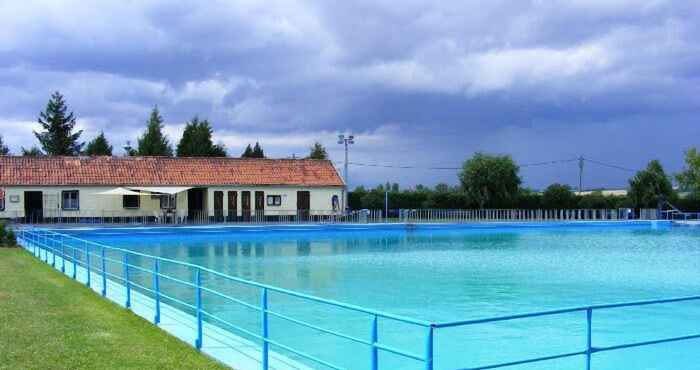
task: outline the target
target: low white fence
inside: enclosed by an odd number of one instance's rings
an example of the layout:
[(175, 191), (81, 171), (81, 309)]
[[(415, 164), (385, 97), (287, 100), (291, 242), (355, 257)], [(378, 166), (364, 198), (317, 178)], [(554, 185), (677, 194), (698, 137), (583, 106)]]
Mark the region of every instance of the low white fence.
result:
[(175, 210), (151, 211), (130, 210), (126, 211), (78, 210), (72, 211), (46, 210), (26, 216), (18, 212), (14, 214), (5, 212), (2, 217), (12, 222), (24, 224), (126, 224), (137, 225), (182, 224), (272, 223), (378, 223), (397, 222), (410, 223), (443, 222), (456, 223), (502, 221), (557, 221), (648, 219), (657, 219), (657, 209), (584, 209), (562, 210), (490, 209), (403, 209), (398, 211), (398, 217), (387, 217), (382, 210), (369, 210), (365, 209), (343, 213), (339, 211), (329, 210), (299, 210), (295, 211), (265, 210), (253, 210), (240, 212)]
[(622, 208), (624, 209), (539, 209), (535, 210), (519, 209), (456, 209), (452, 210), (444, 209), (404, 209), (399, 211), (399, 218), (401, 222), (413, 223), (432, 222), (449, 222), (453, 223), (468, 222), (511, 221), (562, 221), (585, 220), (615, 220), (638, 219), (657, 219), (657, 209), (643, 209), (637, 210)]

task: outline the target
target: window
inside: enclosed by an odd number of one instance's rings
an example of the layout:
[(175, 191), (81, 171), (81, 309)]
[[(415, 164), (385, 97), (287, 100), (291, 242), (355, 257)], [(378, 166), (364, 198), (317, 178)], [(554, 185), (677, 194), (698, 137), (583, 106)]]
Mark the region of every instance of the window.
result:
[(5, 193), (4, 189), (0, 189), (0, 211), (4, 211), (5, 209)]
[(340, 209), (339, 200), (338, 196), (337, 195), (333, 195), (332, 198), (332, 207), (333, 211), (337, 211)]
[(68, 191), (62, 191), (62, 201), (61, 205), (63, 210), (79, 210), (79, 190), (70, 190)]
[(164, 194), (160, 196), (160, 208), (163, 209), (176, 209), (177, 199), (176, 195), (172, 195)]
[(282, 200), (282, 199), (281, 195), (268, 195), (267, 198), (267, 205), (270, 206), (281, 206)]
[(130, 209), (136, 209), (140, 208), (140, 196), (138, 195), (124, 195), (123, 198), (123, 208)]

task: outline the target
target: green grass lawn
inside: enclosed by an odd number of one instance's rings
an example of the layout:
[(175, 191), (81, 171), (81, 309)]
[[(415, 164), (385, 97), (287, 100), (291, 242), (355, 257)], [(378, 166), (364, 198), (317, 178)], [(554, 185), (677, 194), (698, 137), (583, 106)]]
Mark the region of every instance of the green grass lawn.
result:
[(225, 369), (226, 367), (204, 356), (191, 347), (168, 334), (127, 310), (101, 297), (79, 283), (63, 275), (19, 248), (0, 248), (0, 369)]

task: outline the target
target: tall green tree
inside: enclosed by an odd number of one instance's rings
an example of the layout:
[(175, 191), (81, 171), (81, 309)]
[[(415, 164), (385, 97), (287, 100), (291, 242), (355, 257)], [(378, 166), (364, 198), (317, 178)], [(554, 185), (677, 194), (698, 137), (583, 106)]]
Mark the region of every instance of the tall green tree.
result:
[(700, 154), (695, 147), (685, 151), (685, 166), (682, 172), (676, 174), (676, 178), (682, 190), (691, 192), (696, 198), (700, 197)]
[(137, 154), (140, 156), (173, 156), (173, 151), (168, 138), (162, 133), (163, 125), (163, 119), (156, 105), (153, 109), (148, 120), (146, 131), (142, 136), (138, 138), (138, 145)]
[(320, 142), (316, 142), (311, 146), (310, 151), (310, 153), (308, 158), (313, 159), (325, 160), (328, 159), (328, 154), (326, 149)]
[(243, 154), (242, 153), (241, 158), (265, 158), (264, 152), (262, 148), (259, 143), (260, 142), (256, 142), (254, 146), (252, 148), (250, 144), (249, 143), (246, 147)]
[(37, 122), (42, 126), (43, 132), (34, 132), (34, 134), (39, 141), (46, 155), (69, 156), (79, 155), (84, 144), (78, 141), (81, 134), (82, 130), (74, 132), (76, 120), (73, 112), (68, 112), (68, 108), (63, 97), (58, 91), (52, 94), (44, 112), (41, 112)]
[(512, 205), (517, 198), (521, 181), (519, 174), (519, 168), (509, 155), (492, 155), (476, 152), (473, 157), (464, 162), (462, 170), (459, 175), (460, 181), (463, 189), (466, 193), (478, 206), (482, 208), (486, 206), (493, 207), (507, 207)]
[(31, 157), (38, 157), (46, 155), (36, 146), (32, 146), (30, 149), (26, 149), (23, 147), (21, 148), (22, 156)]
[(567, 209), (575, 207), (577, 201), (576, 196), (569, 185), (554, 183), (546, 188), (542, 195), (542, 205), (548, 209)]
[(186, 124), (182, 137), (177, 146), (176, 152), (178, 157), (225, 157), (226, 153), (225, 146), (214, 144), (212, 140), (213, 129), (207, 120), (200, 121), (196, 115), (191, 121)]
[(98, 136), (87, 144), (84, 154), (91, 156), (112, 156), (113, 148), (109, 143), (102, 131)]
[(259, 142), (256, 142), (253, 148), (253, 153), (252, 151), (253, 157), (254, 158), (265, 158), (264, 152)]
[(662, 197), (666, 199), (673, 197), (674, 193), (670, 179), (666, 174), (662, 166), (658, 160), (651, 160), (646, 169), (639, 171), (629, 182), (628, 196), (634, 206), (642, 208), (655, 208)]
[(10, 154), (10, 151), (8, 146), (4, 144), (2, 135), (0, 135), (0, 156), (6, 156)]
[(248, 144), (245, 149), (241, 156), (241, 158), (253, 158), (253, 150), (251, 145), (249, 144)]

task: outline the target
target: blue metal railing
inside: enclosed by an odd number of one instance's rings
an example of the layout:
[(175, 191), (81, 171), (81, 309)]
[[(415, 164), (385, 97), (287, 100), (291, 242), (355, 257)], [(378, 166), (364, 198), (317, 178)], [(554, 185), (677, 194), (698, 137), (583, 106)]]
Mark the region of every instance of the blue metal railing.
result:
[[(194, 345), (198, 350), (203, 347), (205, 318), (256, 339), (260, 341), (260, 361), (262, 370), (270, 368), (270, 345), (289, 352), (330, 369), (343, 369), (343, 367), (278, 341), (270, 337), (270, 316), (296, 325), (369, 347), (370, 355), (367, 361), (372, 370), (380, 370), (379, 353), (386, 352), (421, 363), (424, 369), (432, 370), (434, 366), (435, 335), (441, 329), (581, 312), (586, 312), (586, 339), (585, 348), (581, 350), (473, 367), (465, 367), (461, 370), (482, 370), (509, 367), (585, 355), (587, 370), (591, 370), (591, 358), (596, 353), (671, 342), (700, 339), (700, 334), (695, 334), (605, 346), (594, 346), (592, 336), (594, 311), (622, 308), (693, 301), (700, 301), (700, 295), (674, 298), (586, 306), (476, 319), (437, 323), (420, 320), (339, 302), (231, 276), (197, 265), (105, 245), (49, 230), (27, 227), (18, 230), (18, 241), (38, 258), (56, 267), (56, 256), (60, 257), (61, 262), (60, 271), (66, 272), (66, 263), (72, 264), (72, 276), (75, 280), (78, 267), (84, 268), (87, 274), (84, 284), (91, 286), (91, 272), (101, 275), (100, 293), (107, 296), (107, 281), (111, 280), (123, 285), (125, 292), (125, 307), (131, 307), (131, 289), (135, 287), (153, 295), (154, 311), (153, 323), (157, 325), (160, 321), (162, 299), (176, 303), (194, 312), (196, 335)], [(365, 339), (320, 326), (270, 309), (270, 291), (282, 295), (362, 314), (369, 316), (370, 339)], [(378, 323), (379, 319), (409, 324), (424, 331), (424, 348), (422, 353), (418, 354), (381, 343)], [(204, 309), (203, 302), (203, 292), (261, 313), (258, 332), (246, 329)], [(207, 286), (202, 281), (203, 272), (230, 282), (259, 290), (259, 304), (253, 304)], [(194, 304), (189, 303), (162, 289), (162, 279), (194, 290)], [(195, 278), (191, 282), (163, 272), (161, 265), (166, 263), (193, 270)], [(136, 281), (130, 275), (134, 272), (151, 275), (151, 287)], [(129, 262), (138, 258), (150, 260), (152, 268), (148, 268)], [(108, 263), (115, 264), (123, 270), (121, 275), (109, 271)], [(110, 257), (108, 253), (121, 255), (122, 259)]]
[[(339, 370), (344, 368), (269, 337), (270, 317), (275, 317), (285, 321), (369, 347), (372, 354), (368, 360), (372, 369), (379, 369), (378, 352), (383, 351), (423, 363), (426, 370), (433, 370), (433, 325), (428, 322), (343, 303), (281, 288), (246, 280), (228, 275), (200, 266), (188, 263), (109, 246), (49, 230), (30, 227), (19, 229), (18, 238), (21, 244), (41, 260), (48, 262), (50, 252), (54, 262), (57, 255), (62, 261), (61, 271), (65, 272), (66, 263), (72, 264), (71, 276), (76, 280), (78, 267), (101, 275), (101, 295), (107, 295), (107, 281), (111, 279), (123, 285), (125, 289), (125, 307), (131, 308), (132, 287), (136, 287), (153, 295), (155, 304), (153, 321), (156, 325), (160, 320), (161, 299), (165, 298), (195, 312), (196, 328), (196, 339), (193, 345), (200, 350), (203, 345), (203, 327), (204, 317), (259, 340), (261, 345), (261, 368), (265, 370), (269, 369), (270, 345), (274, 346), (326, 367)], [(371, 340), (360, 338), (316, 325), (269, 309), (269, 296), (270, 292), (368, 315)], [(378, 319), (392, 320), (422, 328), (426, 331), (425, 353), (419, 354), (393, 347), (378, 341)], [(202, 292), (206, 292), (228, 301), (261, 312), (261, 326), (259, 332), (254, 332), (230, 322), (221, 316), (203, 309), (202, 300)], [(202, 282), (201, 273), (207, 273), (234, 283), (260, 289), (260, 305), (252, 304), (205, 286)], [(191, 304), (163, 290), (160, 283), (161, 278), (176, 284), (195, 289), (195, 305)], [(178, 277), (166, 274), (159, 268), (164, 262), (193, 270), (195, 277), (193, 282), (185, 281)], [(150, 288), (134, 281), (130, 274), (135, 271), (152, 275), (152, 284)], [(145, 268), (129, 261), (136, 258), (152, 260), (152, 269)], [(116, 264), (123, 269), (121, 276), (109, 271), (107, 263)], [(107, 252), (122, 254), (122, 259), (107, 257)], [(99, 259), (99, 268), (90, 265), (91, 257)], [(85, 283), (89, 286), (91, 282), (88, 277)]]

